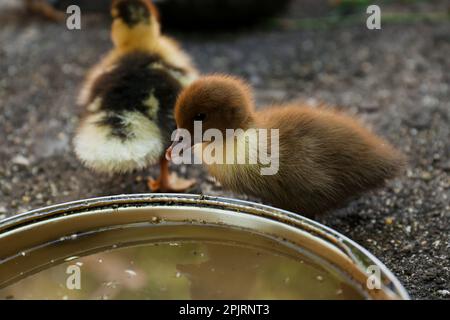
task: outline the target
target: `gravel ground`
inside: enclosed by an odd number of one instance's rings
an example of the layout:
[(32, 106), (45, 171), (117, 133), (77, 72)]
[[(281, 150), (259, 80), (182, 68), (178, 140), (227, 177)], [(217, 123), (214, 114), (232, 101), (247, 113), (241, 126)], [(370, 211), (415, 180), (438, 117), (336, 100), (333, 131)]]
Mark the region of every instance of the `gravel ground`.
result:
[[(225, 72), (243, 76), (255, 86), (257, 103), (264, 104), (294, 99), (305, 100), (312, 104), (322, 101), (336, 105), (358, 116), (377, 132), (402, 150), (409, 158), (409, 165), (403, 176), (388, 183), (386, 187), (361, 197), (344, 208), (318, 220), (355, 240), (375, 254), (398, 276), (412, 296), (418, 299), (450, 299), (449, 227), (450, 205), (450, 21), (435, 23), (420, 23), (400, 25), (383, 25), (382, 31), (368, 31), (363, 24), (323, 30), (307, 30), (274, 28), (266, 30), (249, 30), (231, 34), (175, 35), (193, 57), (202, 72)], [(157, 168), (115, 177), (94, 175), (77, 161), (71, 147), (71, 139), (81, 111), (75, 105), (75, 99), (85, 72), (110, 46), (108, 24), (100, 19), (87, 19), (81, 31), (67, 31), (63, 26), (25, 16), (19, 9), (0, 10), (0, 167), (0, 218), (47, 205), (84, 198), (115, 194), (148, 192), (145, 182), (146, 175), (157, 173)], [(234, 196), (209, 179), (199, 166), (176, 168), (180, 173), (200, 180), (193, 193)]]

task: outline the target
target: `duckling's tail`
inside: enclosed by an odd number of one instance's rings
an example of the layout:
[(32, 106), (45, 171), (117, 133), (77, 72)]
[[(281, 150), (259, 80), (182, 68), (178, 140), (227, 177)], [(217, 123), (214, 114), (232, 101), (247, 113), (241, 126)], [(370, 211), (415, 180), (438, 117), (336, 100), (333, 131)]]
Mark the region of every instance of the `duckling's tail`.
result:
[(111, 7), (111, 14), (114, 21), (112, 27), (112, 39), (116, 47), (121, 48), (138, 48), (144, 44), (142, 43), (148, 43), (158, 38), (160, 33), (159, 14), (157, 9), (150, 0), (114, 0)]

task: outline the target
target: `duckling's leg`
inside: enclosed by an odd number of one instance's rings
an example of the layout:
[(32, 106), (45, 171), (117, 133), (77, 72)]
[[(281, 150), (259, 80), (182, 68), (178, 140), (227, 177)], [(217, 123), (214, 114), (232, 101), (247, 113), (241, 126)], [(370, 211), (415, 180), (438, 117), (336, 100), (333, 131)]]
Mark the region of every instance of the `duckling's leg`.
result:
[(29, 10), (33, 12), (42, 14), (45, 17), (50, 20), (58, 22), (64, 20), (65, 16), (63, 12), (56, 9), (49, 3), (45, 0), (26, 0), (26, 5), (28, 9)]
[(163, 156), (160, 162), (160, 177), (156, 180), (149, 178), (148, 181), (148, 185), (152, 192), (184, 192), (195, 184), (195, 180), (192, 179), (188, 180), (179, 177), (174, 172), (170, 174), (169, 167), (169, 161)]

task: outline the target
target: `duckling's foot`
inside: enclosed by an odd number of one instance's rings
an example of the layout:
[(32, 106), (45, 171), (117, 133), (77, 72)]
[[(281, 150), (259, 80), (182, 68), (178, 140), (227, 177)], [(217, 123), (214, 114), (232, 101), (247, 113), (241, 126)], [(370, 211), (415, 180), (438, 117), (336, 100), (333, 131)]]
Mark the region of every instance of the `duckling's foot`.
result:
[(174, 193), (179, 192), (183, 192), (189, 189), (195, 184), (195, 180), (189, 180), (178, 177), (176, 173), (169, 173), (169, 164), (168, 160), (164, 157), (162, 157), (160, 163), (160, 177), (156, 180), (148, 177), (148, 186), (152, 192), (172, 192)]
[(168, 192), (172, 193), (183, 192), (187, 190), (197, 183), (192, 179), (186, 179), (179, 177), (176, 173), (172, 173), (166, 178), (162, 176), (156, 180), (151, 178), (152, 177), (148, 178), (148, 186), (152, 192)]

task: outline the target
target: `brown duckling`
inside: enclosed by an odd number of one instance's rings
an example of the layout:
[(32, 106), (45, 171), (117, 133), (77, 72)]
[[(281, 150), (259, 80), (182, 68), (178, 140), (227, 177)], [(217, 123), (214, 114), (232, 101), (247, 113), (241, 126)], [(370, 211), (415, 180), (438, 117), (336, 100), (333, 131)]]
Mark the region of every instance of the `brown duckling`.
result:
[(188, 57), (171, 38), (161, 35), (157, 8), (148, 0), (114, 0), (111, 11), (113, 19), (111, 36), (115, 47), (89, 72), (78, 101), (86, 109), (74, 139), (74, 148), (79, 159), (88, 167), (99, 172), (120, 173), (142, 168), (159, 162), (161, 169), (160, 178), (156, 180), (150, 179), (148, 185), (154, 191), (182, 191), (192, 185), (192, 181), (177, 179), (176, 174), (169, 175), (168, 161), (164, 158), (164, 151), (170, 144), (171, 133), (176, 129), (173, 112), (177, 96), (184, 86), (196, 79), (197, 73)]
[[(248, 143), (244, 135), (230, 135), (226, 129), (278, 129), (278, 141), (270, 137), (269, 141), (278, 143), (278, 170), (275, 174), (263, 175), (261, 169), (263, 163), (227, 164), (211, 163), (207, 164), (208, 171), (225, 187), (236, 192), (255, 196), (272, 205), (309, 216), (320, 214), (343, 205), (354, 196), (383, 185), (384, 181), (397, 175), (404, 165), (404, 157), (387, 142), (364, 128), (354, 119), (330, 108), (313, 108), (300, 104), (290, 104), (266, 108), (256, 111), (250, 88), (244, 81), (230, 76), (214, 75), (203, 77), (184, 89), (177, 101), (175, 109), (175, 117), (178, 128), (187, 130), (190, 134), (194, 135), (194, 121), (202, 120), (202, 133), (212, 128), (220, 129), (224, 137), (222, 144), (224, 159), (227, 152), (235, 152)], [(174, 149), (183, 141), (175, 141), (165, 155), (170, 159)], [(230, 150), (226, 143), (231, 138), (236, 142)], [(202, 145), (206, 146), (212, 143), (202, 141)]]

